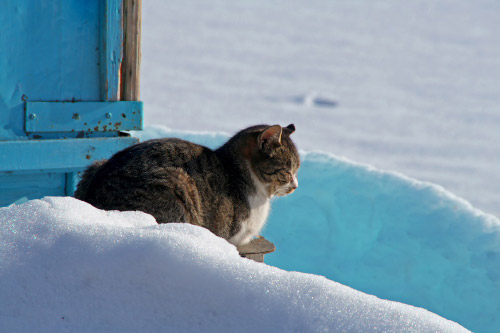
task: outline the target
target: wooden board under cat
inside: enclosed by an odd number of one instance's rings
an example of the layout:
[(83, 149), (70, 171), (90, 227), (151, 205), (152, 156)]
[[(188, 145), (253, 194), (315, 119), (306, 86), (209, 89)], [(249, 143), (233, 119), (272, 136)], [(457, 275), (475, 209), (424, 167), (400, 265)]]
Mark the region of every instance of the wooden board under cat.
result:
[(275, 245), (263, 237), (261, 236), (256, 238), (249, 243), (244, 245), (238, 246), (237, 248), (241, 256), (255, 261), (263, 263), (264, 261), (264, 255), (275, 251)]

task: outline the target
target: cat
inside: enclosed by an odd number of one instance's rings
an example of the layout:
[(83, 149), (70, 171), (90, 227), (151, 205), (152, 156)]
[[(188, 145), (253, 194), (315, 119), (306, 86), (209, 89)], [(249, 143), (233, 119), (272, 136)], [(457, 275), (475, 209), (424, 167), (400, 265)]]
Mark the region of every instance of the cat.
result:
[(289, 136), (295, 131), (295, 125), (291, 124), (286, 127), (263, 125), (253, 126), (240, 131), (219, 148), (215, 150), (183, 140), (174, 138), (154, 139), (131, 146), (115, 154), (108, 160), (99, 161), (89, 166), (84, 173), (75, 193), (76, 198), (87, 202), (100, 209), (125, 211), (130, 210), (139, 210), (153, 215), (158, 223), (185, 222), (204, 227), (237, 246), (246, 244), (259, 234), (265, 223), (270, 209), (270, 199), (274, 196), (284, 196), (293, 192), (298, 186), (297, 174), (300, 164), (300, 160), (296, 147)]

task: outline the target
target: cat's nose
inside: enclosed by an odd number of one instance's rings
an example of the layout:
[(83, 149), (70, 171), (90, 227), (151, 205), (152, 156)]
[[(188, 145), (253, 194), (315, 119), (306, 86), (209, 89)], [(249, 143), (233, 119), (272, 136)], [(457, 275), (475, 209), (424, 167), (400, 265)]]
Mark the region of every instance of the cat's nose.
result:
[(297, 176), (293, 176), (293, 178), (292, 182), (290, 182), (288, 187), (288, 191), (287, 193), (289, 194), (295, 191), (298, 187), (298, 181), (296, 177)]

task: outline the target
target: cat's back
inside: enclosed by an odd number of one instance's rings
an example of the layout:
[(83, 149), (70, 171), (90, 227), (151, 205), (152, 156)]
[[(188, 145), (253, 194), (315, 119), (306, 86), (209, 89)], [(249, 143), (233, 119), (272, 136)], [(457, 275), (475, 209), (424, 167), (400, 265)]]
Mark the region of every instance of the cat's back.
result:
[(144, 173), (161, 168), (176, 167), (185, 169), (189, 173), (195, 173), (214, 165), (218, 164), (217, 158), (214, 152), (208, 148), (185, 140), (174, 138), (165, 138), (145, 141), (127, 148), (113, 155), (103, 166), (101, 175), (117, 173), (131, 175), (140, 175), (144, 178)]
[(153, 191), (159, 179), (171, 178), (175, 175), (183, 174), (190, 177), (197, 183), (208, 177), (213, 173), (223, 168), (214, 151), (208, 148), (185, 140), (174, 138), (164, 138), (145, 141), (127, 148), (113, 155), (109, 160), (97, 163), (90, 167), (83, 176), (82, 182), (75, 193), (75, 197), (89, 202), (105, 209), (104, 203), (112, 191), (114, 194), (125, 191), (131, 192), (140, 189)]
[(203, 221), (204, 211), (204, 198), (213, 199), (212, 186), (217, 186), (218, 191), (227, 183), (225, 177), (219, 177), (223, 168), (214, 151), (206, 147), (183, 140), (172, 138), (165, 138), (146, 141), (127, 148), (115, 154), (107, 161), (101, 161), (93, 164), (85, 172), (75, 194), (76, 198), (87, 202), (98, 208), (110, 210), (139, 210), (153, 215), (159, 223), (174, 222), (187, 222), (198, 225), (205, 226)]

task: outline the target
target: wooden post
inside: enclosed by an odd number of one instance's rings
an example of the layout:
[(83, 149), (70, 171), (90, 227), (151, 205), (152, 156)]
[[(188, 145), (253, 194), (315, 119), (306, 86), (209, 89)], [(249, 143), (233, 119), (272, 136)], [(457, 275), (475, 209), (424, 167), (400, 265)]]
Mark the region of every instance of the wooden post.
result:
[(124, 52), (121, 73), (121, 78), (122, 82), (121, 87), (121, 100), (128, 101), (136, 101), (140, 99), (140, 72), (141, 50), (141, 26), (142, 4), (141, 0), (123, 0), (123, 22), (124, 42), (123, 46)]
[(258, 262), (264, 262), (264, 254), (271, 253), (275, 251), (275, 245), (262, 237), (258, 237), (247, 244), (237, 247), (238, 250), (241, 256)]

